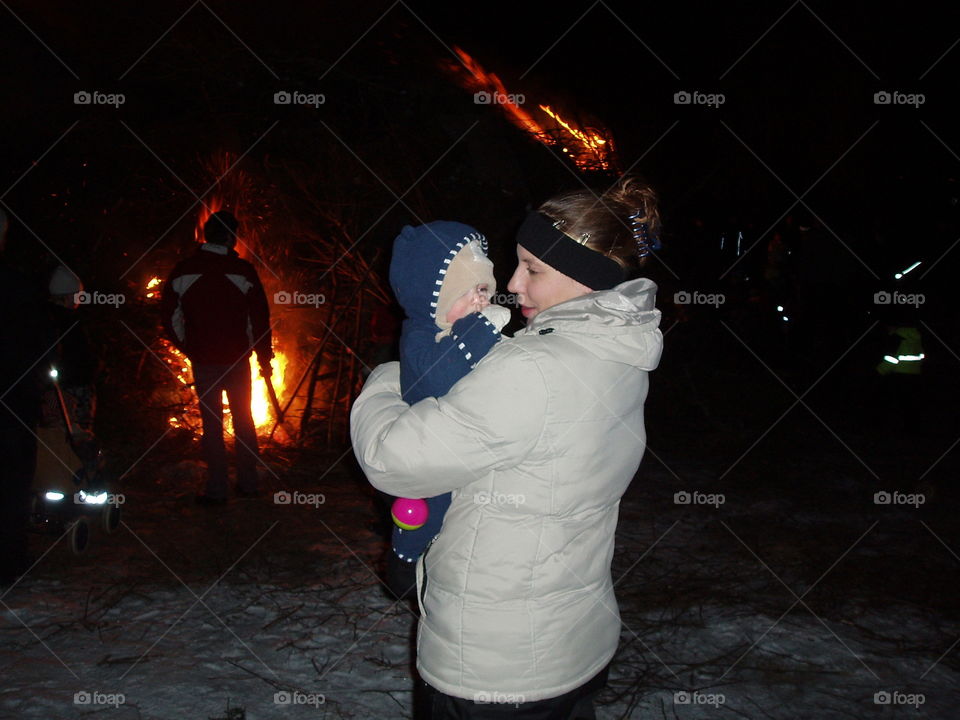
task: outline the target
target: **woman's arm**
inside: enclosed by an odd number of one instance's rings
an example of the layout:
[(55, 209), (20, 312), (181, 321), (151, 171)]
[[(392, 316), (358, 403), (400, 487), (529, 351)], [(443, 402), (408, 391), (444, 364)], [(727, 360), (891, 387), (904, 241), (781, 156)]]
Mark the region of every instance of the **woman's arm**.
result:
[(537, 365), (529, 354), (512, 343), (499, 343), (477, 367), (460, 381), (442, 398), (428, 398), (410, 406), (400, 400), (399, 363), (380, 365), (369, 377), (351, 412), (351, 433), (355, 455), (372, 485), (391, 494), (409, 497), (428, 497), (460, 488), (484, 476), (494, 469), (517, 465), (536, 444), (545, 421), (546, 390)]

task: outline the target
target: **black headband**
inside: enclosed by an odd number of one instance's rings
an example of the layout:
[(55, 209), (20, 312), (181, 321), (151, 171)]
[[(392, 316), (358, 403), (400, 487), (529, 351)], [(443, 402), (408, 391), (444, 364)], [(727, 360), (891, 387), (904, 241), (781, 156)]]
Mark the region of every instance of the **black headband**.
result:
[(577, 242), (556, 228), (549, 218), (538, 212), (530, 212), (517, 232), (517, 243), (541, 260), (560, 272), (577, 281), (594, 291), (610, 289), (624, 281), (624, 270), (613, 260)]

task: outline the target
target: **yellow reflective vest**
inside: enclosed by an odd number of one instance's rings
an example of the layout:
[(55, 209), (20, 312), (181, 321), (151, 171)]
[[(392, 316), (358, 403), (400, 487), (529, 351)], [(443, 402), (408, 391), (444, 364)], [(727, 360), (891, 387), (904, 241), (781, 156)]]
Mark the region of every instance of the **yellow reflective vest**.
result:
[(925, 358), (920, 332), (916, 327), (897, 327), (892, 330), (891, 334), (900, 338), (899, 346), (895, 355), (885, 355), (876, 368), (877, 372), (882, 375), (896, 374), (911, 375), (917, 375), (921, 374), (922, 363)]

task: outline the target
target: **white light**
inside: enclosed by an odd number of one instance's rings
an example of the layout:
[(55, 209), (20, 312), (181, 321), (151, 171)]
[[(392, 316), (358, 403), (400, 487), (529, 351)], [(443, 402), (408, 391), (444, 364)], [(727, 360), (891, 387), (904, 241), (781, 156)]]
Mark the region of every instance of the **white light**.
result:
[(53, 501), (59, 501), (63, 499), (65, 495), (61, 492), (53, 491), (47, 491), (45, 494), (45, 499)]
[(782, 305), (778, 305), (776, 309), (777, 309), (778, 312), (782, 312), (784, 311), (784, 307)]
[(884, 360), (890, 363), (895, 364), (899, 364), (899, 360), (889, 355), (885, 355)]
[(901, 273), (897, 273), (893, 276), (898, 280), (901, 279), (903, 276), (903, 274)]
[(912, 264), (901, 272), (894, 276), (898, 279), (907, 274), (918, 267), (921, 263), (921, 261), (917, 261)]
[(785, 314), (783, 317), (782, 315), (782, 320), (786, 322), (790, 321), (789, 320), (789, 319)]
[(80, 490), (77, 494), (79, 500), (84, 503), (97, 505), (104, 504), (107, 499), (107, 493), (105, 492), (89, 494), (82, 490)]
[(58, 378), (58, 370), (55, 368), (51, 368), (49, 375), (51, 378), (56, 379)]

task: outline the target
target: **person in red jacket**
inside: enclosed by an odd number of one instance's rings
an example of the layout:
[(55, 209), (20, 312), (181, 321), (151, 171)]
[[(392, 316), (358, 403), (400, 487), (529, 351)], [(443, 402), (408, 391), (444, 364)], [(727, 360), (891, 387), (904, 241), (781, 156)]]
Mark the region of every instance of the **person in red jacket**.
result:
[(226, 391), (233, 420), (237, 459), (237, 495), (250, 497), (258, 494), (257, 465), (259, 461), (256, 432), (251, 413), (251, 381), (248, 357), (256, 350), (262, 376), (270, 378), (272, 351), (269, 309), (263, 287), (254, 268), (233, 250), (237, 240), (238, 222), (230, 211), (219, 211), (210, 216), (203, 228), (205, 242), (193, 256), (178, 263), (164, 285), (161, 307), (164, 325), (172, 341), (190, 360), (200, 405), (203, 428), (202, 449), (209, 469), (205, 493), (198, 495), (197, 502), (207, 505), (226, 503), (228, 491), (227, 464), (223, 432), (222, 392)]

